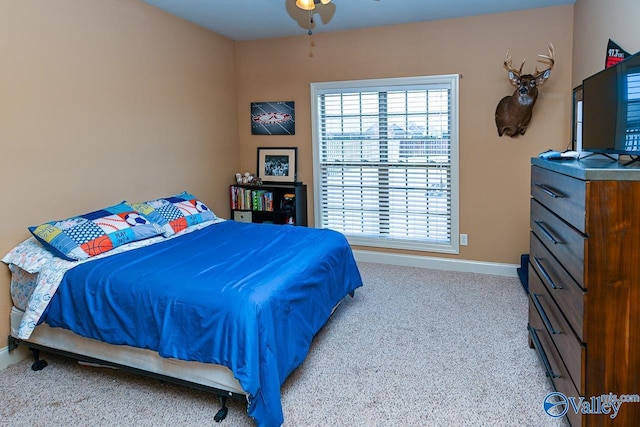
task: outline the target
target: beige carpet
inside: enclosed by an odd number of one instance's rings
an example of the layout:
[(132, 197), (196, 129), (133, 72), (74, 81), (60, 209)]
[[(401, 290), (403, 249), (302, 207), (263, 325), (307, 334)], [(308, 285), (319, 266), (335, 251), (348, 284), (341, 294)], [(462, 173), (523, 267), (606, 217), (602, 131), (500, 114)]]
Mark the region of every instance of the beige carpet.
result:
[[(517, 278), (360, 263), (365, 286), (357, 291), (355, 298), (346, 300), (315, 339), (307, 359), (290, 377), (282, 388), (282, 401), (286, 426), (565, 426), (564, 421), (551, 419), (542, 409), (542, 401), (551, 388), (535, 353), (527, 344), (527, 300)], [(229, 400), (229, 415), (220, 425), (212, 420), (218, 408), (217, 398), (211, 394), (110, 369), (87, 367), (57, 356), (45, 355), (50, 365), (40, 372), (31, 372), (29, 359), (0, 371), (0, 425), (23, 426), (73, 425), (78, 426), (191, 426), (216, 425), (232, 427), (253, 425), (242, 402)]]

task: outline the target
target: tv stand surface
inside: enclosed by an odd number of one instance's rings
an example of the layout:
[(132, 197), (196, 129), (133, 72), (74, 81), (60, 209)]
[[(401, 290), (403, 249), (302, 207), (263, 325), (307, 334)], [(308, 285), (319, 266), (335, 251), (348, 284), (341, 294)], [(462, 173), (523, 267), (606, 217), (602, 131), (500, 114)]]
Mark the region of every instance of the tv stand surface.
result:
[[(607, 153), (592, 152), (588, 152), (588, 154), (578, 158), (582, 160), (596, 156), (603, 156), (609, 159), (614, 162), (620, 162), (621, 165), (625, 167), (637, 162), (640, 162), (640, 156), (636, 155), (611, 154)], [(621, 158), (622, 156), (629, 157), (630, 160), (623, 162)]]
[(591, 152), (588, 153), (588, 154), (582, 157), (579, 158), (582, 159), (586, 159), (596, 155), (603, 156), (613, 161), (617, 162), (619, 158), (614, 156), (607, 153)]
[(631, 159), (627, 162), (622, 163), (622, 166), (626, 166), (625, 167), (633, 164), (637, 162), (640, 162), (640, 156), (629, 156), (630, 158)]
[(623, 163), (604, 158), (584, 158), (573, 160), (558, 161), (541, 159), (537, 157), (531, 158), (531, 164), (539, 166), (565, 175), (584, 180), (598, 181), (605, 180), (632, 181), (640, 181), (640, 160)]

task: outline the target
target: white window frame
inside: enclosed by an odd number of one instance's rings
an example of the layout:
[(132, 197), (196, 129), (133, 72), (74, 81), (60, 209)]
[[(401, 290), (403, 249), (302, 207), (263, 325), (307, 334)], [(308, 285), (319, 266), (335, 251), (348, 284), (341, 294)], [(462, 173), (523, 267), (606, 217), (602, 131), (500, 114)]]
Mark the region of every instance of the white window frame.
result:
[(338, 93), (350, 90), (362, 91), (368, 89), (372, 91), (401, 90), (410, 87), (434, 85), (438, 86), (447, 85), (450, 90), (450, 187), (449, 242), (434, 242), (395, 238), (361, 236), (344, 234), (351, 245), (383, 248), (391, 248), (431, 252), (459, 254), (459, 248), (459, 74), (427, 76), (330, 82), (311, 83), (312, 140), (314, 180), (314, 211), (315, 227), (320, 228), (325, 227), (322, 223), (323, 211), (322, 195), (321, 140), (319, 97), (327, 93)]

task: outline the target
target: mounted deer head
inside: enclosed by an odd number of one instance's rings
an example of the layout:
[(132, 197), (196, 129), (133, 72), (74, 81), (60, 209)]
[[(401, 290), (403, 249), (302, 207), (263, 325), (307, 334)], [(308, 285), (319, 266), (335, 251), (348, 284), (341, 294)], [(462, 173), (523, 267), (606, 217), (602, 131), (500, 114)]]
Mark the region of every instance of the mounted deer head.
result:
[(526, 74), (522, 75), (522, 69), (525, 62), (526, 58), (522, 62), (518, 70), (512, 67), (512, 59), (507, 50), (504, 66), (508, 71), (508, 76), (511, 84), (517, 88), (512, 95), (503, 97), (498, 104), (496, 109), (495, 116), (496, 124), (499, 136), (505, 134), (511, 137), (518, 135), (524, 135), (532, 116), (532, 111), (538, 95), (538, 88), (542, 86), (549, 77), (555, 62), (554, 48), (551, 42), (548, 50), (549, 55), (538, 54), (538, 56), (548, 64), (547, 68), (541, 71), (536, 68), (534, 74)]

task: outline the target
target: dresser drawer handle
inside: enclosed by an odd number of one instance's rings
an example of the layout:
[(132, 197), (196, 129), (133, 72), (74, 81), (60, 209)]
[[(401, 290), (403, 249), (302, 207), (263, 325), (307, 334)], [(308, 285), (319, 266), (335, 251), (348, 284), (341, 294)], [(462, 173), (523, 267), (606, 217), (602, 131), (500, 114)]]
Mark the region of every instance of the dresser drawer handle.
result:
[(547, 328), (553, 335), (562, 333), (560, 332), (562, 331), (555, 330), (552, 325), (538, 298), (538, 294), (532, 293), (532, 299), (544, 323), (547, 327)]
[(551, 378), (560, 378), (560, 375), (553, 372), (552, 368), (546, 355), (543, 350), (542, 345), (540, 341), (534, 328), (533, 329), (529, 324), (528, 327), (532, 341), (536, 350), (542, 361), (545, 368), (546, 375)]
[(534, 262), (544, 277), (547, 282), (549, 283), (552, 288), (557, 290), (560, 289), (564, 289), (560, 286), (556, 285), (548, 273), (542, 265), (540, 261), (537, 257), (534, 257)]
[(562, 198), (566, 197), (562, 194), (554, 190), (543, 184), (534, 184), (535, 186), (539, 188), (545, 193), (550, 196), (554, 198)]
[(554, 244), (563, 244), (564, 242), (555, 238), (551, 232), (547, 229), (545, 224), (541, 221), (535, 221), (535, 223), (540, 229), (544, 236)]

